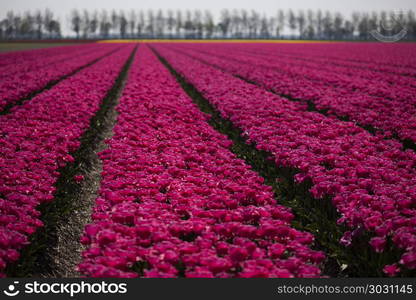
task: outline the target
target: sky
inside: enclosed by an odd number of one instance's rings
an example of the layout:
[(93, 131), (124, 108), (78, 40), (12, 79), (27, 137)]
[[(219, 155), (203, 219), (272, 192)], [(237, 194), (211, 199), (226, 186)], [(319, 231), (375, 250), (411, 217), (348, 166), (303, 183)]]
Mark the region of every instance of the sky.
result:
[(296, 10), (303, 9), (319, 9), (340, 12), (347, 16), (354, 11), (379, 11), (384, 10), (405, 11), (411, 9), (416, 11), (416, 0), (206, 0), (202, 1), (192, 0), (0, 0), (0, 19), (4, 17), (8, 10), (12, 10), (16, 12), (23, 12), (29, 10), (33, 10), (49, 8), (61, 22), (66, 23), (67, 17), (70, 11), (75, 8), (92, 10), (97, 9), (114, 9), (127, 11), (133, 9), (139, 10), (156, 9), (200, 9), (204, 10), (207, 9), (213, 12), (214, 16), (218, 16), (219, 12), (224, 8), (233, 9), (254, 9), (267, 15), (275, 12), (279, 9), (292, 9)]

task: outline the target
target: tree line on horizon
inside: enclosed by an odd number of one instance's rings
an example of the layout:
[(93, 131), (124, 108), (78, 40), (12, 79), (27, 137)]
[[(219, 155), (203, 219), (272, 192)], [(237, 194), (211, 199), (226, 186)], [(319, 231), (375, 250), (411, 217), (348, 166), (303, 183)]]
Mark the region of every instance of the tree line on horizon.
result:
[[(223, 9), (217, 19), (210, 11), (192, 10), (145, 10), (116, 11), (98, 10), (91, 11), (73, 9), (66, 19), (67, 24), (71, 31), (72, 35), (78, 39), (137, 38), (146, 38), (150, 39), (163, 38), (207, 39), (218, 38), (251, 39), (311, 39), (334, 40), (371, 40), (371, 31), (376, 30), (382, 34), (388, 35), (396, 33), (404, 29), (407, 31), (406, 40), (416, 40), (416, 19), (414, 11), (410, 10), (404, 13), (397, 13), (392, 11), (372, 12), (354, 12), (351, 16), (347, 17), (340, 13), (318, 10), (286, 10), (277, 10), (274, 15), (265, 15), (253, 10), (236, 9), (232, 10)], [(47, 9), (45, 11), (27, 12), (20, 14), (9, 11), (4, 19), (0, 20), (0, 40), (39, 39), (61, 39), (69, 36), (63, 36), (61, 22), (56, 18), (51, 10)]]

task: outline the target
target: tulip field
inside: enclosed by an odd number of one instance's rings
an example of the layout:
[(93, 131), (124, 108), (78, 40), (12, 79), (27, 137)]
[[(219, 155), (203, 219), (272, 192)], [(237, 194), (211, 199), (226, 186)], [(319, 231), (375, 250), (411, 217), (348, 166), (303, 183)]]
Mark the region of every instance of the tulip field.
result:
[[(155, 277), (251, 278), (256, 277), (416, 277), (416, 64), (416, 45), (409, 43), (325, 43), (129, 42), (125, 43), (91, 43), (0, 54), (0, 277), (28, 276)], [(72, 259), (61, 258), (59, 252), (69, 247)], [(66, 260), (64, 275), (53, 268)], [(64, 226), (70, 237), (60, 237)], [(47, 268), (50, 275), (44, 275), (38, 267)], [(73, 222), (80, 214), (84, 215), (81, 221)]]

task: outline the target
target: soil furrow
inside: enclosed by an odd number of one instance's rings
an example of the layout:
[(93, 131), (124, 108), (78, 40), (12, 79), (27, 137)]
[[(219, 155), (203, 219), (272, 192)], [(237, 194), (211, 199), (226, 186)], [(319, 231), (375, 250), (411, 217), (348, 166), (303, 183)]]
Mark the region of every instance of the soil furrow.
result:
[(76, 74), (86, 68), (96, 63), (102, 59), (111, 55), (120, 49), (120, 47), (119, 47), (108, 53), (101, 56), (89, 63), (80, 67), (73, 71), (56, 80), (51, 81), (45, 86), (39, 90), (32, 92), (28, 95), (12, 103), (10, 103), (4, 107), (4, 109), (0, 111), (0, 116), (5, 115), (11, 113), (13, 108), (17, 106), (23, 105), (25, 102), (30, 101), (30, 100), (43, 92), (52, 88), (56, 85), (68, 78)]
[[(32, 237), (30, 245), (23, 250), (19, 261), (8, 268), (7, 273), (8, 277), (43, 277), (47, 278), (80, 277), (75, 268), (80, 261), (83, 248), (80, 239), (85, 225), (91, 221), (91, 213), (99, 188), (101, 179), (102, 163), (97, 154), (106, 148), (104, 140), (112, 136), (112, 131), (117, 119), (117, 113), (115, 109), (124, 87), (137, 47), (135, 47), (122, 69), (113, 86), (102, 101), (101, 107), (90, 121), (90, 127), (86, 130), (81, 138), (81, 144), (78, 150), (71, 154), (76, 160), (72, 163), (68, 164), (63, 168), (59, 170), (60, 176), (56, 184), (55, 201), (39, 206), (41, 219), (44, 224)], [(80, 175), (84, 177), (81, 182), (77, 182), (73, 176)]]
[(227, 135), (229, 139), (233, 141), (232, 152), (245, 161), (265, 179), (265, 183), (273, 188), (276, 198), (280, 204), (291, 208), (295, 216), (292, 226), (297, 229), (311, 232), (315, 237), (315, 249), (326, 252), (327, 259), (323, 267), (324, 274), (333, 277), (370, 277), (385, 276), (381, 271), (384, 265), (398, 259), (402, 253), (393, 247), (391, 240), (384, 253), (380, 254), (374, 252), (368, 243), (371, 236), (367, 233), (354, 240), (353, 246), (345, 247), (338, 243), (346, 228), (336, 224), (339, 214), (328, 197), (324, 199), (314, 199), (309, 192), (310, 182), (299, 184), (295, 183), (294, 177), (299, 171), (293, 168), (281, 168), (276, 165), (270, 153), (256, 149), (256, 145), (247, 143), (240, 129), (235, 127), (229, 120), (224, 119), (216, 108), (209, 103), (200, 92), (170, 66), (168, 62), (153, 48), (151, 48), (165, 66), (169, 69), (185, 91), (189, 95), (202, 111), (211, 115), (209, 123), (212, 127), (221, 133)]

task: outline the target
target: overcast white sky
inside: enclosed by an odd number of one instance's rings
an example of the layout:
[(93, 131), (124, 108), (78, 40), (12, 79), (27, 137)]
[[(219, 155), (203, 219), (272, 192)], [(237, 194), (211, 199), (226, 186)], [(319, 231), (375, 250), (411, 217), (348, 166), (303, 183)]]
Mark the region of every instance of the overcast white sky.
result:
[(224, 8), (253, 9), (266, 14), (274, 14), (277, 9), (320, 9), (334, 11), (338, 11), (346, 15), (350, 15), (352, 11), (408, 10), (411, 9), (416, 10), (416, 0), (206, 0), (202, 1), (190, 0), (0, 0), (0, 18), (3, 18), (8, 10), (12, 10), (18, 12), (23, 12), (27, 10), (32, 10), (50, 8), (61, 21), (66, 21), (66, 17), (72, 8), (95, 10), (93, 9), (115, 9), (119, 10), (142, 9), (210, 9), (216, 16)]
[(110, 9), (114, 8), (128, 10), (133, 9), (157, 9), (161, 8), (168, 9), (210, 9), (215, 13), (224, 8), (238, 8), (255, 9), (266, 13), (277, 10), (278, 8), (289, 9), (306, 9), (310, 8), (317, 9), (327, 9), (333, 11), (337, 11), (348, 14), (355, 10), (404, 10), (416, 8), (416, 0), (206, 0), (202, 1), (190, 0), (0, 0), (0, 14), (3, 15), (9, 10), (21, 11), (49, 8), (53, 10), (57, 14), (62, 15), (74, 8), (85, 9), (99, 9), (103, 8)]

